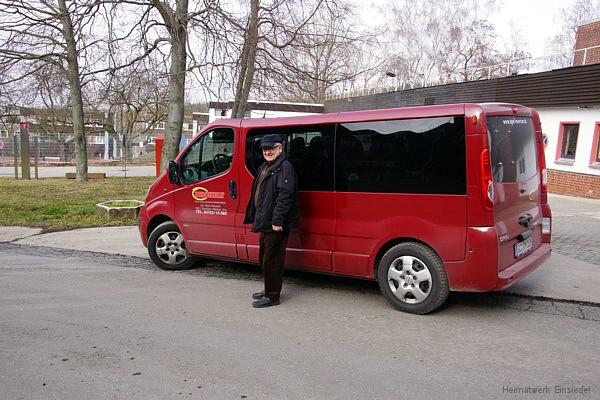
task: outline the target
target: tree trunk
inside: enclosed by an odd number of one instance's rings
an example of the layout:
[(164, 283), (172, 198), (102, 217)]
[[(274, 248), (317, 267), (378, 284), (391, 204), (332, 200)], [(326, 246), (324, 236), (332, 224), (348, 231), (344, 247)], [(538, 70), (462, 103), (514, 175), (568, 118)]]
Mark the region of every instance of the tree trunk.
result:
[(86, 181), (88, 169), (87, 160), (87, 150), (85, 134), (84, 114), (80, 78), (77, 49), (73, 30), (72, 21), (66, 5), (65, 0), (59, 0), (60, 19), (66, 44), (67, 56), (67, 73), (69, 82), (71, 102), (75, 148), (76, 176), (77, 181)]
[(167, 130), (165, 136), (161, 162), (161, 170), (164, 170), (169, 160), (175, 159), (178, 154), (182, 133), (182, 127), (184, 115), (184, 104), (185, 82), (187, 59), (186, 45), (187, 39), (187, 26), (188, 0), (177, 0), (175, 12), (162, 2), (158, 1), (154, 2), (165, 21), (171, 37), (171, 62), (169, 74), (169, 104), (167, 120)]
[(251, 0), (251, 11), (249, 17), (248, 25), (244, 40), (244, 44), (240, 62), (240, 70), (236, 87), (235, 99), (232, 114), (232, 118), (242, 118), (246, 112), (248, 98), (253, 82), (255, 70), (256, 55), (258, 42), (258, 13), (260, 0)]

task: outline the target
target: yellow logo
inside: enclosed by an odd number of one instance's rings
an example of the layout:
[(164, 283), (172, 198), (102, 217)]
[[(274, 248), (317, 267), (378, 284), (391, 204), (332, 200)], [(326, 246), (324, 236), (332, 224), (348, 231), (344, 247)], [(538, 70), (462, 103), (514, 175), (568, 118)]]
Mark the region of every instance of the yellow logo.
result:
[(192, 191), (191, 193), (193, 198), (198, 201), (204, 201), (208, 199), (224, 199), (226, 193), (222, 192), (209, 192), (206, 188), (202, 187), (195, 187)]
[(202, 187), (195, 187), (192, 191), (192, 196), (195, 200), (202, 201), (203, 201), (207, 199), (207, 197), (202, 196), (207, 193), (208, 193), (208, 190)]

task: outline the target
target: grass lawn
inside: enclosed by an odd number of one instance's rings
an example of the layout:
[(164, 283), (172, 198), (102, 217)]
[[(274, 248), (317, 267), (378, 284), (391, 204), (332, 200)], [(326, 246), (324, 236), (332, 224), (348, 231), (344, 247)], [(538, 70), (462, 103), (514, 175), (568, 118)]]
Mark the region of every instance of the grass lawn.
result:
[(103, 180), (90, 180), (84, 183), (62, 178), (54, 178), (35, 180), (16, 180), (12, 178), (0, 178), (0, 225), (5, 226), (17, 225), (22, 226), (40, 227), (47, 231), (55, 231), (74, 228), (136, 224), (136, 219), (110, 219), (96, 214), (95, 204), (110, 200), (139, 200), (143, 201), (148, 188), (156, 178), (152, 177), (113, 177)]

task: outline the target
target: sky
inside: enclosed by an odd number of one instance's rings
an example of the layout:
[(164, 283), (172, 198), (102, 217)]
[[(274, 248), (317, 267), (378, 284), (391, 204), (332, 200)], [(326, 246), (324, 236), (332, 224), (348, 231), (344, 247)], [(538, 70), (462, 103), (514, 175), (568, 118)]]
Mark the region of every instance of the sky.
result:
[(560, 9), (570, 7), (574, 2), (574, 0), (497, 0), (497, 12), (489, 19), (494, 25), (499, 36), (510, 38), (510, 22), (512, 21), (515, 27), (520, 29), (525, 40), (533, 57), (539, 57), (544, 55), (545, 45), (548, 39), (558, 33), (563, 23), (557, 17)]
[[(546, 42), (558, 32), (562, 24), (556, 17), (560, 9), (570, 7), (576, 0), (496, 0), (496, 12), (488, 19), (495, 27), (497, 32), (499, 45), (509, 40), (511, 33), (511, 20), (514, 27), (521, 30), (524, 41), (527, 45), (526, 51), (529, 51), (534, 58), (543, 56)], [(383, 4), (384, 0), (353, 0), (360, 7), (363, 21), (367, 24), (369, 19), (376, 20), (377, 13), (372, 10), (376, 7)], [(429, 0), (434, 7), (436, 0)]]

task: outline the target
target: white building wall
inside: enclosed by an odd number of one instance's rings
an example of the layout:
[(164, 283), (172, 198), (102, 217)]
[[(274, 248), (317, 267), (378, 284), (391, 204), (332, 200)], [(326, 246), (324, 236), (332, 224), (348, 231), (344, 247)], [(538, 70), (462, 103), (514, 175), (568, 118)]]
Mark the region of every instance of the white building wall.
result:
[(231, 118), (232, 112), (231, 108), (226, 111), (226, 115), (223, 116), (221, 115), (222, 109), (209, 108), (209, 123), (219, 119)]
[(314, 115), (314, 113), (298, 112), (277, 111), (259, 110), (252, 110), (251, 113), (250, 118), (271, 118), (292, 117), (310, 115)]
[[(252, 110), (250, 113), (250, 118), (273, 118), (290, 117), (310, 115), (314, 115), (316, 113), (298, 112), (279, 111), (261, 110)], [(232, 110), (228, 108), (225, 116), (221, 116), (222, 109), (209, 108), (209, 123), (219, 119), (231, 118)]]
[[(564, 108), (536, 108), (539, 113), (542, 127), (542, 132), (547, 135), (548, 141), (545, 150), (546, 162), (547, 168), (564, 171), (582, 173), (594, 175), (600, 175), (600, 168), (596, 167), (590, 167), (590, 154), (598, 149), (592, 149), (594, 133), (596, 128), (596, 124), (600, 123), (600, 108), (588, 108), (566, 107)], [(575, 158), (573, 165), (566, 165), (556, 161), (556, 155), (557, 147), (563, 144), (558, 142), (561, 126), (561, 122), (579, 122), (579, 130)]]

